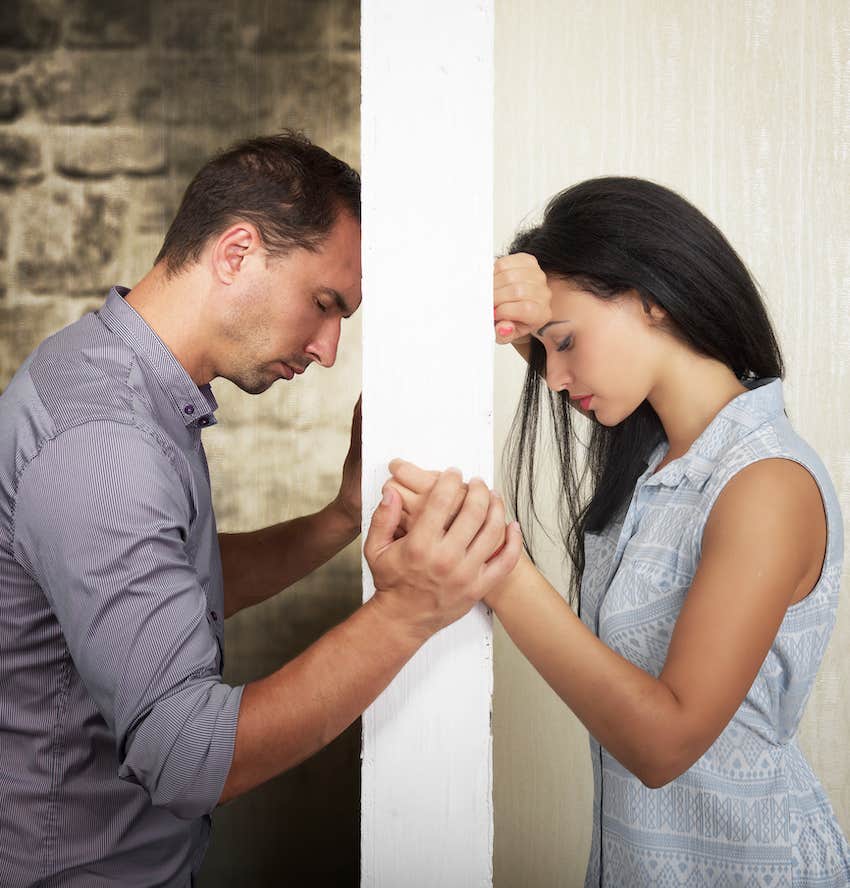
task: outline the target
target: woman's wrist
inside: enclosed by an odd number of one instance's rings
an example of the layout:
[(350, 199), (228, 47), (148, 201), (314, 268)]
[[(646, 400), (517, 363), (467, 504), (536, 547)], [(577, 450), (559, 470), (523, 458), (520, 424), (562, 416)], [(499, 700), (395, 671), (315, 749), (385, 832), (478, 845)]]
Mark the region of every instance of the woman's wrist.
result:
[(529, 570), (534, 571), (534, 566), (524, 551), (522, 551), (516, 566), (507, 577), (494, 587), (484, 598), (484, 603), (497, 615), (527, 582)]

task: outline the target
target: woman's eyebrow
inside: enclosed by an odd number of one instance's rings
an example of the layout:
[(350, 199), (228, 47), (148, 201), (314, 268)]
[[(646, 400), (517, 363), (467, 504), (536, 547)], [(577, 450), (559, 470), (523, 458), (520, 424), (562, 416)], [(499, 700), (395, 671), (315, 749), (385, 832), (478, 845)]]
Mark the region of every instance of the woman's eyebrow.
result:
[(541, 336), (550, 326), (569, 322), (569, 319), (565, 319), (561, 320), (557, 320), (551, 321), (547, 323), (537, 331), (536, 335)]

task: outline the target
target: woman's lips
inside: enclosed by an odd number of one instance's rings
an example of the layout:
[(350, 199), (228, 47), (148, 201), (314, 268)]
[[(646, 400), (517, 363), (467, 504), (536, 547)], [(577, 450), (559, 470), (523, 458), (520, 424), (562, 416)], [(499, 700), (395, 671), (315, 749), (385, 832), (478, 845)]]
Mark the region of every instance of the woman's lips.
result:
[(588, 410), (593, 397), (592, 393), (584, 396), (579, 396), (571, 398), (574, 402), (578, 402), (578, 404), (582, 410), (586, 411)]

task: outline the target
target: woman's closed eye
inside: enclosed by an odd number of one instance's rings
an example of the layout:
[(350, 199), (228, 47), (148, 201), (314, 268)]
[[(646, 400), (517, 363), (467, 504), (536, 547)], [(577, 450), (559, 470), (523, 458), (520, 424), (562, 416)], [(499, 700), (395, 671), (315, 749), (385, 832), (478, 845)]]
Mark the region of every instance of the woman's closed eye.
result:
[(557, 351), (562, 352), (567, 350), (572, 347), (573, 341), (573, 336), (568, 334), (557, 346)]

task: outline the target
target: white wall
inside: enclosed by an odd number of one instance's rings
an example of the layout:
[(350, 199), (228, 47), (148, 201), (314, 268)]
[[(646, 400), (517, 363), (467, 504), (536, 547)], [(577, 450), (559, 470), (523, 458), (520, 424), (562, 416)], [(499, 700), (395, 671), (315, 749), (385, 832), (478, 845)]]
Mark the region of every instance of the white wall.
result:
[[(496, 16), (496, 247), (505, 247), (518, 223), (536, 218), (547, 198), (565, 186), (596, 175), (623, 174), (647, 177), (678, 190), (718, 224), (761, 283), (787, 362), (786, 399), (791, 420), (823, 458), (834, 479), (850, 526), (850, 215), (847, 211), (850, 179), (850, 6), (843, 0), (798, 0), (700, 3), (671, 0), (498, 0)], [(495, 744), (495, 885), (540, 887), (581, 885), (589, 842), (591, 787), (585, 731), (497, 630), (494, 728)], [(850, 834), (850, 667), (850, 587), (846, 574), (838, 623), (801, 730), (801, 742), (829, 794), (846, 834)], [(495, 418), (498, 456), (521, 382), (522, 364), (508, 349), (498, 349)], [(552, 548), (547, 561), (554, 580), (562, 553)]]
[[(378, 501), (390, 458), (399, 456), (429, 468), (456, 467), (492, 482), (492, 312), (493, 0), (364, 0), (362, 7), (363, 313), (363, 481), (364, 527)], [(428, 641), (363, 717), (361, 885), (365, 888), (485, 888), (492, 885), (493, 830), (491, 708), (492, 680), (492, 633), (490, 616), (481, 606)], [(363, 593), (373, 591), (366, 569)]]

